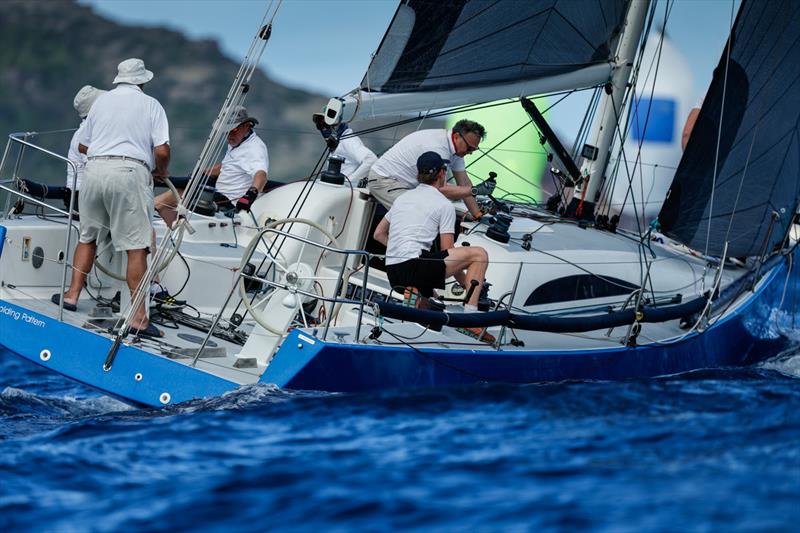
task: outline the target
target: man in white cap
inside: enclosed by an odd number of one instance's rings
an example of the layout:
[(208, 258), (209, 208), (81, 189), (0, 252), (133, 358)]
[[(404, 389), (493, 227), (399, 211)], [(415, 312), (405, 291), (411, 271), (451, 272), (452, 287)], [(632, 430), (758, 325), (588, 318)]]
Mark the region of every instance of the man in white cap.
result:
[(75, 193), (74, 209), (78, 209), (78, 193), (87, 160), (86, 155), (79, 152), (79, 139), (85, 127), (86, 122), (86, 118), (94, 102), (99, 96), (107, 91), (96, 88), (90, 85), (85, 85), (79, 90), (74, 99), (73, 104), (81, 119), (81, 123), (73, 135), (69, 146), (67, 158), (75, 164), (75, 170), (71, 165), (67, 164), (65, 208), (69, 210), (70, 196)]
[[(228, 132), (227, 138), (228, 144), (227, 152), (221, 163), (216, 165), (207, 172), (215, 183), (216, 192), (213, 200), (221, 210), (226, 211), (235, 209), (249, 211), (254, 201), (267, 184), (269, 164), (268, 149), (252, 128), (258, 124), (258, 120), (250, 116), (244, 106), (235, 106), (231, 118), (219, 128)], [(171, 227), (178, 215), (175, 210), (176, 202), (173, 194), (168, 191), (156, 197), (155, 206), (165, 223)]]
[[(141, 59), (131, 58), (119, 63), (114, 89), (98, 97), (88, 114), (83, 132), (78, 140), (80, 152), (86, 154), (88, 159), (81, 186), (81, 204), (80, 239), (74, 255), (71, 286), (63, 296), (65, 309), (76, 310), (79, 296), (93, 263), (96, 252), (98, 235), (105, 228), (109, 229), (114, 248), (127, 253), (127, 283), (133, 297), (147, 268), (147, 256), (151, 242), (153, 202), (153, 178), (160, 180), (167, 176), (170, 156), (168, 123), (165, 111), (157, 100), (143, 93), (142, 87), (154, 77)], [(143, 303), (134, 311), (129, 330), (136, 335), (159, 337), (164, 334), (150, 324)], [(62, 295), (55, 294), (51, 300), (58, 304)]]

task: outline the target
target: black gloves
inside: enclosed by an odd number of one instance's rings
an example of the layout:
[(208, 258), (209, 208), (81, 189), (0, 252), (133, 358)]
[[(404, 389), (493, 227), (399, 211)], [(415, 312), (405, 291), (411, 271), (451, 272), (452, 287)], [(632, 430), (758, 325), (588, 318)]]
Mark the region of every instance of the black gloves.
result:
[(238, 200), (235, 207), (236, 211), (250, 211), (253, 203), (256, 199), (258, 195), (258, 191), (255, 187), (251, 187), (245, 194), (245, 195)]

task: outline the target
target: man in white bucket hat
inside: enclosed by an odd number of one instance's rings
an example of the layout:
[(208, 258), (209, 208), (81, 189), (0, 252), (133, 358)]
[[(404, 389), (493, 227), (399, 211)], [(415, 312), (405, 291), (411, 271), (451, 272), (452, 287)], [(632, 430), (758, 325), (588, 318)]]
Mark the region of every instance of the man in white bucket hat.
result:
[(66, 187), (66, 193), (64, 198), (65, 206), (68, 209), (71, 194), (76, 194), (74, 208), (78, 210), (78, 199), (77, 194), (79, 190), (87, 160), (86, 155), (79, 152), (79, 139), (85, 127), (86, 122), (86, 118), (94, 102), (99, 96), (107, 91), (96, 88), (90, 85), (85, 85), (79, 90), (74, 99), (73, 104), (81, 119), (81, 123), (73, 135), (68, 150), (67, 158), (75, 164), (75, 171), (71, 165), (67, 164)]
[[(214, 185), (216, 189), (213, 200), (219, 209), (226, 211), (235, 209), (249, 211), (258, 194), (263, 191), (268, 179), (269, 160), (267, 146), (252, 129), (259, 121), (250, 116), (244, 106), (236, 106), (232, 111), (230, 118), (217, 129), (227, 132), (228, 149), (221, 163), (216, 165), (207, 172), (211, 178), (216, 180)], [(165, 223), (171, 226), (177, 218), (175, 197), (168, 191), (159, 195), (155, 200), (156, 208)]]
[[(80, 240), (74, 255), (71, 285), (64, 295), (54, 294), (52, 301), (57, 304), (63, 295), (65, 309), (76, 310), (79, 296), (95, 257), (98, 237), (103, 228), (108, 228), (115, 250), (127, 252), (127, 283), (133, 297), (147, 268), (147, 256), (151, 243), (153, 204), (153, 179), (161, 179), (167, 175), (170, 156), (168, 123), (165, 111), (158, 101), (143, 92), (142, 87), (153, 78), (153, 73), (146, 69), (142, 59), (132, 58), (118, 64), (118, 74), (114, 80), (115, 88), (98, 97), (88, 114), (84, 130), (79, 138), (79, 150), (87, 155), (88, 160), (81, 186)], [(144, 336), (159, 337), (164, 335), (148, 321), (143, 304), (134, 313), (130, 325), (132, 333)]]

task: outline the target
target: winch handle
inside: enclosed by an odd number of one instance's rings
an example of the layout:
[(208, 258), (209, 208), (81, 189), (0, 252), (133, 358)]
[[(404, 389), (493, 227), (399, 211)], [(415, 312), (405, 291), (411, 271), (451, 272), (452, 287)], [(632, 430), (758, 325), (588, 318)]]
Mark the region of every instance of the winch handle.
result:
[(478, 281), (473, 279), (471, 282), (470, 288), (468, 290), (463, 300), (465, 304), (469, 301), (476, 288), (479, 284), (479, 282)]
[[(492, 195), (487, 195), (493, 203), (495, 211), (505, 212), (507, 213), (511, 211), (504, 202), (497, 199)], [(491, 181), (496, 183), (497, 173), (490, 170), (489, 177), (486, 181)]]

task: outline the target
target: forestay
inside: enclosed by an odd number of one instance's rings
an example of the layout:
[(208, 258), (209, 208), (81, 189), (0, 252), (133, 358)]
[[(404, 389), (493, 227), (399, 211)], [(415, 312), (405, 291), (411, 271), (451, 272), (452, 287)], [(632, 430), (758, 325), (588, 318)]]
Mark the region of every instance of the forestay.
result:
[(358, 114), (376, 115), (476, 103), (491, 100), (596, 85), (607, 81), (611, 71), (616, 39), (622, 27), (627, 5), (627, 0), (533, 0), (511, 1), (461, 0), (405, 0), (401, 3), (356, 95), (360, 103)]
[[(800, 92), (800, 2), (754, 1), (744, 0), (738, 13), (731, 36), (716, 70), (693, 132), (659, 217), (662, 227), (666, 233), (691, 247), (715, 255), (722, 255), (727, 240), (729, 244), (728, 254), (736, 257), (756, 255), (771, 249), (784, 238), (795, 211), (800, 193), (800, 155), (798, 131)], [(778, 220), (772, 221), (775, 212)]]

